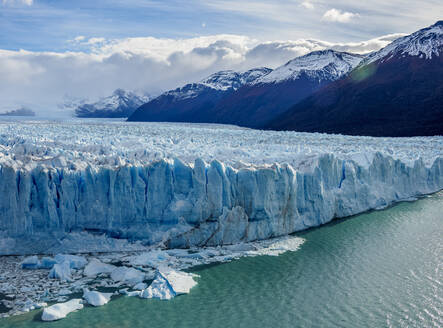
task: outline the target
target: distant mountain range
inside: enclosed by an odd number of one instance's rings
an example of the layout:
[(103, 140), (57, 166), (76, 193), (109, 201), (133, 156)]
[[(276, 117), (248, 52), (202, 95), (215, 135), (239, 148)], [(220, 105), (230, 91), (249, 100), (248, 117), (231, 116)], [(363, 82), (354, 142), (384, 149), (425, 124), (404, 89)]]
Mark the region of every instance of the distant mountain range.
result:
[(150, 95), (139, 95), (133, 92), (120, 89), (116, 89), (111, 96), (105, 97), (100, 99), (96, 102), (87, 104), (89, 103), (79, 102), (81, 103), (75, 107), (75, 116), (83, 118), (125, 118), (130, 116), (139, 107), (150, 100)]
[(267, 68), (259, 68), (240, 73), (229, 71), (224, 71), (216, 73), (198, 83), (193, 83), (165, 93), (140, 107), (133, 115), (129, 117), (129, 121), (161, 121), (218, 123), (235, 124), (250, 127), (259, 127), (287, 109), (291, 105), (296, 103), (321, 87), (337, 79), (348, 72), (362, 60), (363, 56), (329, 50), (314, 52), (290, 61), (284, 65), (274, 70)]
[(259, 68), (240, 73), (232, 71), (218, 72), (197, 83), (192, 83), (164, 93), (141, 106), (129, 117), (127, 121), (155, 121), (223, 123), (255, 128), (381, 136), (403, 136), (443, 134), (443, 70), (442, 41), (443, 21), (396, 40), (383, 49), (365, 56), (331, 50), (317, 51), (294, 59), (277, 69)]

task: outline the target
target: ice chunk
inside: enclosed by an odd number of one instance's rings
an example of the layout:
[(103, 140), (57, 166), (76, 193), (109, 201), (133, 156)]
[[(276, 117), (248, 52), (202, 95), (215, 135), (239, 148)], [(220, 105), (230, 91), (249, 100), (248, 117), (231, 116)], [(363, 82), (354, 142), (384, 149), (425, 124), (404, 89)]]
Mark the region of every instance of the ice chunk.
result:
[(100, 274), (104, 273), (108, 274), (117, 268), (113, 265), (104, 263), (97, 259), (91, 259), (84, 269), (83, 274), (88, 277), (95, 277)]
[(24, 269), (30, 269), (30, 270), (34, 269), (38, 269), (40, 266), (40, 262), (37, 256), (32, 256), (25, 258), (21, 263), (21, 267)]
[(40, 268), (45, 269), (51, 269), (57, 262), (56, 260), (50, 257), (43, 257), (40, 262)]
[(72, 299), (70, 301), (53, 305), (44, 309), (43, 312), (41, 319), (44, 321), (53, 321), (58, 320), (64, 318), (70, 313), (79, 310), (83, 308), (82, 300), (80, 299)]
[(131, 297), (140, 296), (142, 292), (141, 290), (136, 290), (134, 291), (126, 292), (126, 294), (125, 295), (129, 297)]
[(75, 269), (81, 269), (86, 266), (88, 262), (86, 258), (82, 256), (60, 254), (59, 254), (55, 256), (55, 258), (56, 262), (60, 264), (66, 262), (69, 264), (70, 268)]
[(86, 288), (84, 291), (83, 297), (88, 303), (89, 304), (93, 306), (102, 306), (109, 302), (113, 294), (114, 293), (103, 293), (96, 291), (90, 291)]
[(162, 300), (169, 300), (175, 297), (176, 295), (171, 286), (165, 278), (158, 272), (155, 279), (149, 287), (141, 292), (140, 297), (143, 298), (154, 298)]
[(123, 267), (118, 267), (111, 272), (111, 279), (117, 282), (125, 283), (126, 284), (132, 286), (137, 285), (137, 284), (142, 282), (145, 278), (145, 274), (142, 272), (133, 268), (122, 266)]
[(197, 285), (197, 282), (193, 279), (199, 276), (198, 275), (174, 270), (170, 268), (163, 268), (159, 270), (159, 271), (162, 276), (167, 280), (176, 294), (182, 294), (189, 293), (192, 288)]
[(48, 277), (54, 279), (58, 279), (62, 281), (70, 281), (72, 280), (70, 264), (69, 262), (64, 262), (60, 264), (59, 263), (55, 264), (51, 270), (50, 271)]
[(191, 288), (197, 284), (194, 279), (197, 275), (174, 270), (170, 268), (161, 268), (163, 269), (157, 270), (155, 279), (149, 287), (142, 291), (140, 297), (145, 298), (155, 298), (163, 300), (169, 300), (177, 295), (182, 294), (189, 293)]
[(147, 288), (147, 284), (146, 284), (142, 282), (143, 283), (139, 283), (134, 286), (133, 287), (134, 290), (143, 290)]

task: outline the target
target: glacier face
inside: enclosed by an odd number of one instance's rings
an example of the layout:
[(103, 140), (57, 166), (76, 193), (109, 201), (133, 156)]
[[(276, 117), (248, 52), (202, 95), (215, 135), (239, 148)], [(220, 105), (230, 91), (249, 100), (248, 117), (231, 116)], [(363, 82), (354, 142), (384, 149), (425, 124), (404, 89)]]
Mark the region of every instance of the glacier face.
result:
[[(105, 233), (113, 237), (142, 240), (150, 244), (162, 243), (172, 248), (229, 244), (280, 236), (326, 223), (337, 217), (343, 217), (386, 206), (394, 202), (437, 191), (443, 189), (443, 137), (417, 138), (378, 138), (250, 130), (231, 126), (190, 124), (113, 122), (103, 123), (29, 121), (25, 122), (0, 122), (0, 247), (0, 253), (41, 251), (73, 232)], [(20, 246), (20, 240), (33, 240), (28, 249)]]

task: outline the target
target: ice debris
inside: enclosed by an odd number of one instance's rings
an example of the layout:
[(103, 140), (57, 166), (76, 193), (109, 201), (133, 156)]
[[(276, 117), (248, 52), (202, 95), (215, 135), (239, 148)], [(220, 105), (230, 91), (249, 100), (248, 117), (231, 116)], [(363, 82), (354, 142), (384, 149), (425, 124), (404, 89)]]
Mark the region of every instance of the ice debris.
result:
[(134, 286), (142, 282), (145, 278), (145, 273), (142, 272), (136, 269), (130, 267), (122, 266), (123, 267), (118, 267), (114, 270), (111, 273), (111, 279), (117, 282), (125, 283), (126, 284), (132, 286)]
[(60, 264), (59, 263), (55, 264), (54, 265), (50, 271), (48, 277), (54, 279), (58, 279), (62, 281), (68, 281), (68, 282), (72, 280), (71, 272), (71, 268), (69, 262), (64, 262)]
[(70, 313), (79, 310), (83, 308), (82, 299), (73, 299), (64, 303), (59, 303), (48, 307), (44, 309), (42, 315), (41, 319), (44, 321), (53, 321), (61, 319), (66, 317)]
[(88, 277), (96, 277), (97, 275), (104, 274), (109, 274), (116, 269), (116, 266), (110, 264), (104, 263), (97, 259), (91, 259), (84, 269), (83, 274)]
[(194, 287), (198, 283), (193, 279), (199, 275), (189, 273), (177, 271), (170, 268), (162, 268), (157, 270), (155, 278), (151, 285), (140, 293), (140, 298), (155, 298), (163, 300), (168, 300), (178, 295), (183, 294), (189, 293), (192, 287)]
[(96, 291), (90, 291), (86, 288), (84, 291), (83, 297), (88, 303), (89, 304), (96, 307), (98, 306), (102, 306), (108, 303), (112, 297), (113, 293), (104, 293)]

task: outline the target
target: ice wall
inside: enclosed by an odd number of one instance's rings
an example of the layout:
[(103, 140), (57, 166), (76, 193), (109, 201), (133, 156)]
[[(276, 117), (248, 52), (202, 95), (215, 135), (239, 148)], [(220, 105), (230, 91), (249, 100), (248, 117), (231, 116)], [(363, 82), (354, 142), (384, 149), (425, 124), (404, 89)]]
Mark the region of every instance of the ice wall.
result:
[[(345, 159), (329, 154), (316, 156), (303, 170), (295, 169), (289, 164), (279, 164), (245, 167), (237, 169), (216, 160), (206, 162), (198, 158), (191, 165), (176, 159), (155, 161), (144, 165), (127, 165), (115, 168), (92, 166), (77, 170), (36, 166), (28, 170), (4, 164), (0, 165), (0, 231), (9, 238), (20, 240), (38, 236), (38, 240), (57, 241), (69, 232), (79, 231), (104, 232), (114, 237), (144, 240), (149, 243), (163, 242), (169, 247), (181, 247), (228, 244), (280, 236), (326, 223), (337, 217), (343, 217), (386, 206), (393, 202), (437, 191), (443, 189), (443, 157), (437, 157), (432, 164), (426, 164), (420, 159), (407, 163), (376, 151), (369, 160)], [(0, 242), (0, 254), (8, 253), (7, 248)]]

